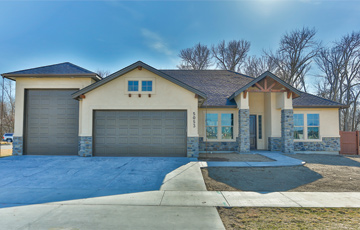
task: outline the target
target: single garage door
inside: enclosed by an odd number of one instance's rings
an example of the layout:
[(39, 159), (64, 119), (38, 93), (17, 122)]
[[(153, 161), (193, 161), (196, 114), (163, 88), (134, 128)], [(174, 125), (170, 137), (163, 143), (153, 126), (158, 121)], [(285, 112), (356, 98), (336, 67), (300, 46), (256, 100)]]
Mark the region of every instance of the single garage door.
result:
[(186, 111), (94, 111), (94, 156), (161, 156), (186, 157), (187, 138), (186, 131)]
[(24, 153), (30, 155), (76, 155), (78, 151), (78, 128), (79, 106), (78, 101), (73, 99), (70, 95), (77, 90), (26, 90), (25, 113)]

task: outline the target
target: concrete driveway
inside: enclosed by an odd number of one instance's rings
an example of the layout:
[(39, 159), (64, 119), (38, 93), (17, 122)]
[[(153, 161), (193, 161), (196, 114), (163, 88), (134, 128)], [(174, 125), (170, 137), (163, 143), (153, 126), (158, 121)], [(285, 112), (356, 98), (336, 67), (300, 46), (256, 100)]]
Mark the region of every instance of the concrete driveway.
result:
[[(218, 214), (214, 207), (200, 207), (191, 203), (182, 205), (184, 199), (199, 202), (199, 198), (188, 194), (184, 191), (206, 191), (199, 164), (188, 158), (150, 158), (140, 157), (136, 158), (128, 157), (108, 158), (102, 157), (86, 158), (74, 156), (13, 156), (0, 159), (0, 229), (96, 229), (225, 229)], [(201, 206), (206, 203), (200, 201)]]
[(158, 158), (110, 157), (106, 158), (102, 157), (86, 158), (74, 156), (15, 156), (0, 159), (0, 207), (6, 207), (27, 204), (35, 204), (69, 200), (129, 193), (141, 192), (155, 190), (159, 190), (166, 175), (178, 168), (191, 162), (188, 158)]

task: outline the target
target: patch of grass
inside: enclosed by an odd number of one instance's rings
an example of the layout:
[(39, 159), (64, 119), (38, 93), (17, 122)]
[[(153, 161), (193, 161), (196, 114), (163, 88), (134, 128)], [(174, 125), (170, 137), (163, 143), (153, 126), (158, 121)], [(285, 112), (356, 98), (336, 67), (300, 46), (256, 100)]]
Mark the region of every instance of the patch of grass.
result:
[(228, 230), (237, 229), (359, 229), (360, 223), (360, 209), (356, 208), (218, 208), (218, 211), (226, 229)]

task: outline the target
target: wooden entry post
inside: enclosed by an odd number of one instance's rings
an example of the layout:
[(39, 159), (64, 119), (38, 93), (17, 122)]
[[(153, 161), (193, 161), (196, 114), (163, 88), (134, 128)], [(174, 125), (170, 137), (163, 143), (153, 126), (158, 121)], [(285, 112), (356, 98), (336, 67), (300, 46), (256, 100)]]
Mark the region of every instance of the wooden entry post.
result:
[(340, 131), (340, 145), (341, 149), (340, 150), (340, 154), (353, 155), (359, 155), (359, 131), (350, 132), (348, 131)]

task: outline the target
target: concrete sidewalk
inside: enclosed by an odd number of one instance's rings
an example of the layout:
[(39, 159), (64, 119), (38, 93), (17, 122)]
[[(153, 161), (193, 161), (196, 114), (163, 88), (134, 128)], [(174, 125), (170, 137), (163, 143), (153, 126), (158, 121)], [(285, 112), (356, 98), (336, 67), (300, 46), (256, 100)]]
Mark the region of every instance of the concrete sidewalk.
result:
[(204, 161), (200, 161), (199, 163), (201, 168), (208, 167), (272, 167), (293, 166), (300, 166), (305, 164), (306, 162), (286, 156), (280, 153), (281, 152), (258, 151), (254, 151), (251, 153), (262, 155), (275, 161), (267, 162), (220, 162), (210, 161), (206, 162)]
[(245, 192), (189, 191), (150, 191), (144, 192), (91, 198), (33, 205), (21, 204), (7, 208), (0, 209), (0, 229), (7, 229), (100, 229), (205, 229), (225, 229), (215, 207), (299, 207), (360, 207), (360, 193), (343, 192), (339, 193), (317, 192), (279, 192), (267, 193)]
[(181, 207), (330, 207), (349, 207), (360, 208), (360, 192), (276, 192), (268, 193), (248, 192), (226, 191), (151, 191), (149, 192), (144, 192), (110, 196), (100, 197), (77, 200), (49, 203), (46, 205), (107, 205), (130, 206), (158, 206)]

